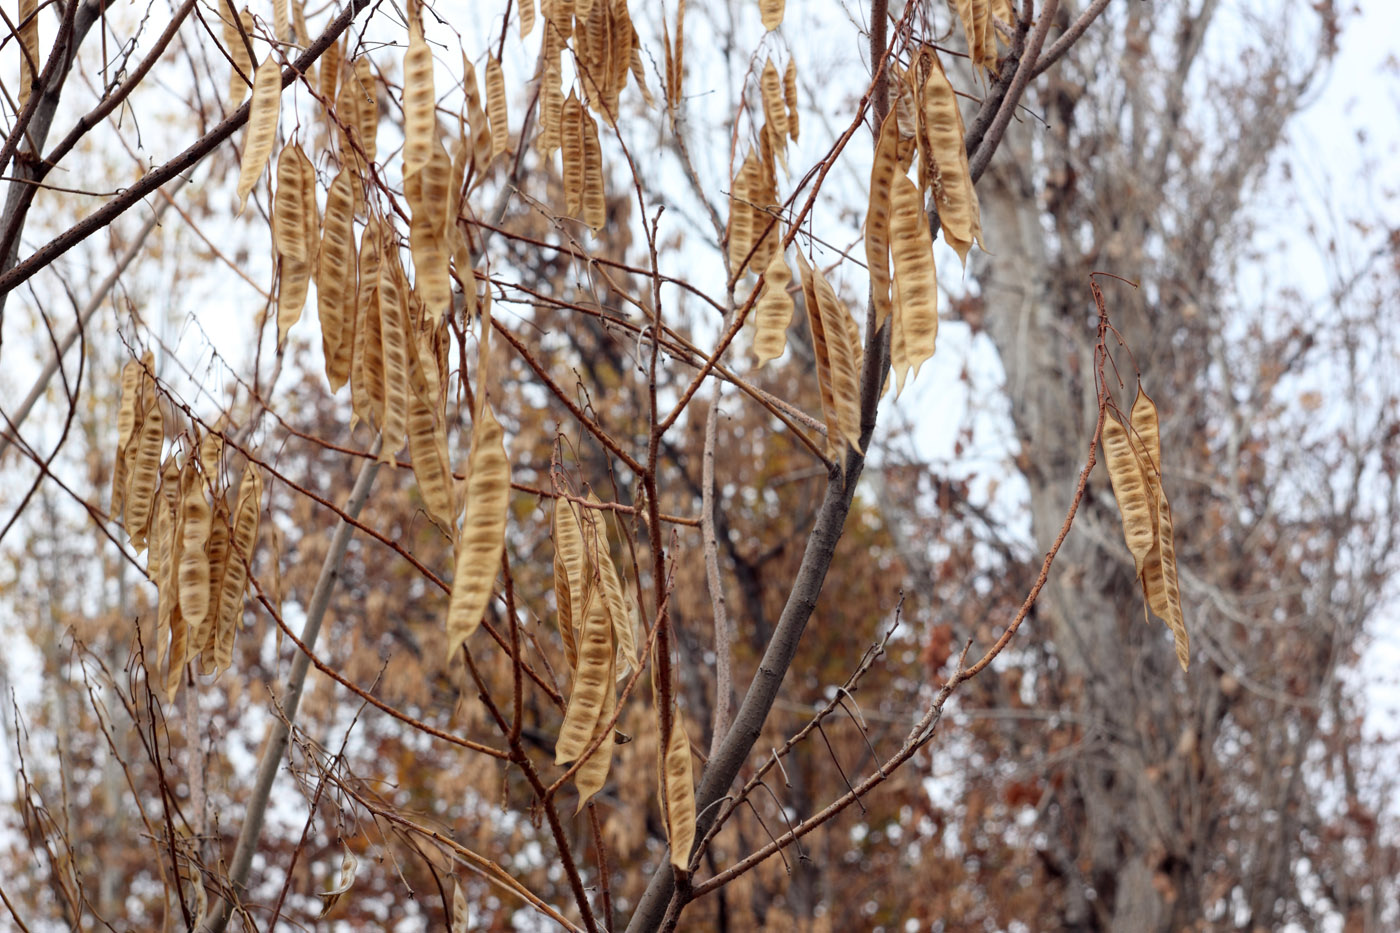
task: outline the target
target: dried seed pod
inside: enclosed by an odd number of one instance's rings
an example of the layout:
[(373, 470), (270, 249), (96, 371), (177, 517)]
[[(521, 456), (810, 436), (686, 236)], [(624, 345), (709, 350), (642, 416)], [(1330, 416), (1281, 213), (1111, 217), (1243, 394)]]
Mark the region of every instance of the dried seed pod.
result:
[(764, 131), (767, 136), (769, 144), (786, 171), (785, 147), (788, 137), (787, 108), (783, 93), (782, 80), (770, 57), (767, 61), (761, 74), (760, 87), (765, 124)]
[(824, 415), (828, 430), (827, 445), (829, 454), (840, 457), (840, 438), (844, 437), (854, 448), (860, 450), (859, 383), (861, 359), (858, 330), (849, 312), (840, 302), (820, 271), (812, 268), (799, 249), (797, 256), (809, 324), (812, 334)]
[(582, 212), (583, 193), (586, 185), (585, 121), (589, 122), (582, 103), (572, 90), (564, 103), (561, 130), (561, 161), (566, 215), (579, 216)]
[(891, 312), (890, 240), (891, 188), (897, 172), (898, 160), (898, 130), (896, 113), (892, 109), (883, 121), (877, 140), (871, 176), (865, 235), (865, 251), (870, 280), (871, 300), (875, 308), (877, 328), (883, 325)]
[(787, 110), (787, 122), (790, 138), (795, 141), (799, 138), (800, 120), (798, 110), (797, 89), (795, 60), (790, 58), (785, 69), (783, 82), (784, 98)]
[(1179, 586), (1171, 511), (1164, 492), (1159, 489), (1157, 503), (1158, 525), (1158, 544), (1162, 573), (1160, 593), (1148, 592), (1150, 605), (1156, 596), (1162, 609), (1153, 608), (1173, 633), (1176, 657), (1183, 671), (1187, 671), (1189, 664), (1189, 635), (1185, 625)]
[(413, 470), (428, 514), (451, 534), (455, 534), (457, 513), (448, 460), (447, 443), (443, 418), (430, 406), (427, 396), (437, 394), (430, 392), (420, 366), (415, 365), (417, 390), (410, 394), (408, 418), (408, 441)]
[(37, 0), (19, 0), (17, 33), (19, 38), (20, 58), (19, 108), (23, 109), (28, 100), (37, 81), (43, 65), (40, 57)]
[(976, 193), (972, 183), (965, 146), (964, 127), (954, 91), (935, 54), (923, 90), (924, 115), (931, 152), (937, 166), (940, 181), (936, 188), (940, 222), (945, 239), (957, 251), (964, 266), (968, 251), (974, 241), (981, 245), (980, 211)]
[(280, 67), (275, 57), (269, 54), (258, 67), (255, 73), (247, 132), (236, 193), (239, 200), (239, 214), (245, 208), (247, 199), (266, 166), (272, 152), (279, 118), (282, 77)]
[(754, 341), (754, 352), (760, 364), (781, 356), (786, 349), (786, 336), (796, 304), (787, 289), (793, 277), (781, 251), (774, 249), (774, 254), (764, 274), (764, 285), (755, 307), (756, 331)]
[(278, 306), (278, 345), (282, 345), (290, 328), (299, 318), (306, 298), (312, 264), (317, 248), (318, 219), (316, 215), (315, 169), (298, 144), (286, 145), (278, 159), (277, 174), (278, 186), (274, 199), (272, 218), (274, 244), (282, 259)]
[(771, 31), (778, 29), (783, 21), (785, 9), (785, 0), (759, 0), (759, 5), (762, 24), (766, 30)]
[(670, 861), (673, 867), (687, 871), (695, 834), (696, 810), (693, 782), (693, 768), (689, 744), (682, 715), (673, 708), (671, 731), (664, 753), (663, 763), (667, 825), (671, 854)]
[(570, 671), (576, 670), (578, 661), (575, 634), (575, 610), (580, 624), (586, 616), (587, 607), (583, 600), (578, 598), (584, 591), (583, 580), (585, 563), (583, 539), (579, 528), (578, 517), (572, 503), (561, 495), (555, 499), (552, 517), (552, 529), (555, 548), (554, 563), (554, 590), (557, 614), (557, 623)]
[(446, 205), (448, 201), (449, 178), (452, 170), (450, 158), (440, 142), (435, 141), (433, 153), (424, 169), (405, 180), (405, 193), (412, 212), (410, 228), (410, 249), (414, 264), (416, 289), (424, 304), (431, 324), (435, 327), (451, 304), (452, 298), (448, 265), (449, 257), (445, 234)]
[(489, 57), (485, 69), (486, 103), (492, 138), (491, 159), (508, 150), (510, 137), (508, 121), (507, 98), (503, 73), (500, 61), (494, 57)]
[(894, 281), (894, 312), (902, 338), (904, 358), (896, 372), (897, 385), (901, 390), (907, 373), (911, 368), (916, 377), (921, 364), (935, 353), (938, 326), (937, 282), (929, 223), (918, 188), (905, 174), (898, 174), (894, 180), (891, 195), (893, 209), (890, 221), (890, 233)]
[(328, 191), (318, 265), (318, 313), (321, 326), (326, 373), (332, 392), (338, 391), (350, 377), (354, 338), (356, 291), (356, 247), (353, 232), (356, 179), (350, 171), (342, 169), (333, 180)]
[(612, 625), (607, 599), (598, 596), (589, 600), (577, 644), (578, 661), (574, 683), (556, 744), (555, 764), (567, 764), (577, 759), (592, 740), (607, 700), (607, 695), (615, 690), (615, 651)]
[(125, 497), (125, 526), (132, 544), (138, 554), (146, 548), (148, 529), (160, 466), (160, 455), (164, 439), (164, 421), (153, 381), (147, 376), (143, 381), (147, 390), (142, 393), (148, 405), (141, 419), (139, 435), (135, 437), (136, 447), (130, 465), (130, 470)]
[(613, 664), (614, 669), (610, 674), (602, 694), (602, 705), (598, 712), (589, 742), (599, 741), (597, 749), (587, 757), (576, 773), (574, 778), (579, 797), (576, 813), (581, 811), (590, 799), (604, 787), (610, 769), (615, 741), (611, 724), (616, 713), (617, 701), (615, 682), (616, 681), (615, 658)]
[(430, 158), (433, 144), (437, 141), (436, 98), (434, 87), (432, 51), (424, 39), (421, 26), (416, 19), (410, 25), (410, 37), (403, 64), (404, 82), (403, 102), (404, 120), (403, 174), (408, 176), (422, 169)]
[(562, 79), (558, 55), (546, 55), (540, 85), (540, 131), (537, 141), (537, 148), (542, 159), (549, 159), (561, 145), (564, 102), (564, 98), (561, 87)]
[(326, 103), (332, 103), (336, 100), (342, 62), (342, 40), (337, 40), (328, 47), (319, 60), (318, 90), (321, 97)]
[(263, 483), (255, 463), (249, 462), (245, 468), (233, 514), (234, 521), (229, 540), (228, 565), (224, 575), (218, 601), (217, 625), (201, 656), (201, 672), (220, 671), (230, 667), (234, 641), (242, 615), (242, 605), (248, 570), (252, 560), (258, 533)]
[(1127, 545), (1134, 559), (1136, 576), (1141, 576), (1156, 539), (1156, 525), (1145, 464), (1127, 428), (1115, 418), (1106, 416), (1102, 433), (1106, 464), (1120, 512)]
[[(132, 436), (137, 426), (139, 391), (144, 370), (140, 361), (133, 359), (123, 365), (121, 376), (121, 389), (118, 420), (119, 435), (114, 462), (110, 511), (111, 517), (119, 519), (123, 512), (127, 473), (127, 458)], [(140, 411), (144, 415), (144, 406)]]
[(467, 118), (472, 134), (473, 171), (478, 183), (484, 175), (495, 152), (492, 132), (486, 113), (482, 106), (479, 88), (475, 70), (471, 62), (463, 55), (463, 84), (466, 96)]
[(381, 462), (390, 462), (403, 445), (406, 437), (410, 394), (412, 390), (409, 370), (411, 334), (407, 311), (407, 296), (406, 281), (399, 258), (399, 252), (386, 227), (386, 239), (380, 243), (379, 286), (380, 333), (382, 348), (384, 396), (385, 400), (381, 432), (383, 439), (380, 456)]
[(519, 23), (520, 35), (522, 39), (528, 36), (533, 30), (535, 23), (536, 13), (534, 0), (519, 0)]
[[(209, 536), (212, 511), (205, 495), (204, 483), (195, 467), (196, 460), (187, 459), (180, 476), (179, 501), (182, 530), (178, 571), (179, 602), (186, 622), (197, 636), (202, 634), (209, 607), (209, 588), (210, 570), (206, 548)], [(187, 659), (181, 658), (180, 665)]]
[(358, 95), (357, 112), (359, 139), (368, 160), (372, 162), (377, 158), (377, 133), (380, 116), (376, 81), (371, 60), (367, 57), (362, 56), (355, 61), (350, 82), (353, 92)]
[(472, 433), (472, 445), (468, 460), (467, 495), (463, 526), (457, 544), (454, 576), (447, 621), (448, 659), (452, 658), (479, 625), (487, 608), (503, 550), (509, 500), (510, 472), (503, 441), (503, 429), (485, 399), (480, 402)]
[(351, 367), (352, 406), (357, 417), (381, 425), (383, 420), (384, 400), (384, 382), (381, 333), (379, 284), (380, 278), (381, 246), (378, 219), (370, 219), (361, 236), (359, 263), (360, 272)]
[(254, 64), (243, 36), (251, 36), (255, 24), (250, 11), (246, 7), (239, 13), (239, 20), (243, 28), (241, 33), (237, 23), (229, 18), (227, 9), (220, 7), (224, 23), (222, 38), (226, 49), (235, 67), (230, 74), (228, 94), (228, 106), (230, 110), (238, 109), (249, 92), (249, 83), (254, 77)]
[(580, 108), (578, 112), (582, 125), (583, 161), (583, 185), (580, 217), (596, 235), (603, 227), (606, 217), (605, 182), (597, 124), (587, 112)]

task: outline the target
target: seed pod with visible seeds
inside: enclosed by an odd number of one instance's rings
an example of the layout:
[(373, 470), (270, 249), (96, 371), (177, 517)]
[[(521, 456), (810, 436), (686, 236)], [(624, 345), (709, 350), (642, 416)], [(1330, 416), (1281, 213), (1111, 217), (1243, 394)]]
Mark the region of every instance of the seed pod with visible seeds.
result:
[(409, 45), (404, 57), (404, 87), (403, 100), (405, 141), (403, 151), (403, 172), (405, 176), (411, 175), (425, 166), (431, 154), (431, 148), (437, 137), (436, 104), (433, 76), (433, 59), (431, 51), (423, 36), (421, 25), (415, 20), (410, 26)]
[(236, 192), (239, 202), (239, 214), (245, 208), (247, 199), (267, 164), (274, 144), (279, 115), (282, 78), (280, 67), (275, 57), (269, 54), (256, 69), (246, 137)]
[(350, 377), (354, 336), (356, 292), (356, 248), (353, 231), (356, 179), (349, 170), (342, 169), (335, 177), (328, 191), (318, 266), (318, 312), (320, 320), (327, 377), (332, 391), (338, 391)]
[(918, 188), (906, 175), (896, 174), (891, 193), (892, 211), (890, 229), (894, 282), (894, 314), (898, 318), (905, 357), (896, 375), (897, 384), (901, 389), (907, 372), (912, 369), (915, 376), (923, 362), (932, 356), (935, 350), (938, 326), (937, 283), (928, 218)]
[(794, 300), (786, 289), (791, 281), (791, 273), (781, 251), (775, 250), (772, 259), (765, 271), (763, 290), (755, 306), (756, 330), (754, 341), (754, 352), (760, 364), (781, 356), (786, 349), (786, 335), (795, 307)]
[(510, 472), (503, 441), (503, 430), (484, 397), (480, 403), (472, 432), (472, 445), (468, 460), (467, 494), (464, 521), (457, 544), (454, 575), (447, 620), (447, 655), (450, 660), (480, 624), (486, 610), (501, 561), (509, 502)]

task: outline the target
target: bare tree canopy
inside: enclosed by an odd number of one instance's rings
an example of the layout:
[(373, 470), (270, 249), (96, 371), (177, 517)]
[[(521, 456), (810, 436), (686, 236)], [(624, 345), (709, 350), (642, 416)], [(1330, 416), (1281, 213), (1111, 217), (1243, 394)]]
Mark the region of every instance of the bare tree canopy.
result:
[[(966, 0), (897, 4), (587, 0), (247, 6), (211, 0), (120, 7), (91, 0), (19, 1), (5, 12), (0, 159), (0, 618), (4, 756), (16, 776), (0, 810), (0, 922), (21, 930), (923, 930), (1385, 930), (1400, 924), (1393, 740), (1375, 732), (1365, 658), (1394, 611), (1400, 485), (1400, 358), (1394, 324), (1400, 236), (1385, 220), (1393, 190), (1356, 209), (1326, 196), (1318, 225), (1282, 232), (1277, 218), (1306, 200), (1289, 137), (1363, 19), (1324, 0)], [(1322, 269), (1269, 278), (1269, 251)]]

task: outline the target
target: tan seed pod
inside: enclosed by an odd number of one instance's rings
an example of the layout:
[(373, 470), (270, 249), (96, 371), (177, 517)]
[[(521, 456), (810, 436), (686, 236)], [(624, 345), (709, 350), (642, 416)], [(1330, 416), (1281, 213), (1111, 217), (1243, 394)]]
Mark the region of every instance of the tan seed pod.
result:
[(333, 180), (327, 194), (326, 209), (318, 262), (318, 313), (321, 327), (326, 373), (332, 392), (338, 391), (350, 377), (354, 338), (356, 291), (356, 247), (353, 230), (356, 179), (349, 170), (342, 169)]
[(891, 109), (883, 122), (877, 140), (871, 176), (865, 235), (865, 251), (870, 280), (871, 297), (876, 313), (876, 327), (882, 326), (892, 310), (890, 267), (890, 250), (891, 190), (897, 172), (898, 158), (898, 129), (896, 113)]
[(209, 608), (209, 585), (210, 571), (206, 547), (210, 533), (211, 509), (206, 497), (203, 481), (192, 458), (186, 461), (180, 477), (180, 502), (182, 533), (178, 572), (179, 600), (185, 620), (195, 634), (201, 634)]
[(696, 810), (693, 782), (693, 768), (689, 744), (684, 725), (684, 717), (673, 708), (671, 731), (664, 755), (663, 766), (665, 781), (665, 805), (671, 854), (670, 860), (672, 867), (687, 871), (695, 834)]
[(382, 242), (379, 270), (379, 299), (385, 405), (381, 431), (383, 439), (380, 456), (381, 462), (390, 462), (405, 443), (410, 395), (412, 390), (409, 368), (412, 337), (407, 312), (407, 291), (398, 249), (386, 230), (386, 240)]
[(1148, 591), (1149, 605), (1156, 601), (1161, 607), (1161, 612), (1154, 608), (1173, 634), (1176, 657), (1183, 671), (1187, 671), (1189, 664), (1189, 635), (1185, 625), (1180, 592), (1174, 541), (1174, 533), (1171, 511), (1164, 492), (1159, 489), (1157, 501), (1159, 554), (1162, 569), (1161, 588), (1159, 592)]
[(275, 57), (269, 54), (256, 70), (247, 132), (236, 191), (239, 202), (239, 214), (245, 208), (247, 199), (267, 164), (274, 144), (279, 116), (282, 79), (280, 67)]
[(208, 609), (204, 625), (192, 639), (187, 652), (190, 658), (201, 657), (201, 665), (212, 662), (214, 645), (217, 640), (218, 620), (222, 605), (223, 590), (230, 567), (231, 518), (227, 501), (222, 494), (215, 496), (206, 551), (206, 555), (209, 565), (209, 584)]
[(468, 933), (472, 929), (471, 912), (468, 901), (459, 881), (454, 881), (454, 889), (452, 915), (448, 933)]
[(923, 89), (924, 117), (927, 128), (929, 145), (936, 164), (941, 183), (936, 189), (940, 222), (945, 239), (958, 253), (965, 267), (967, 253), (974, 241), (981, 245), (980, 211), (977, 196), (971, 180), (966, 151), (963, 124), (955, 93), (936, 55)]
[(342, 62), (342, 40), (338, 40), (328, 47), (319, 60), (318, 90), (322, 99), (329, 104), (336, 101)]
[(450, 158), (440, 142), (435, 140), (432, 155), (423, 170), (405, 180), (405, 193), (412, 212), (410, 228), (410, 249), (413, 260), (417, 293), (424, 303), (431, 324), (435, 327), (451, 304), (452, 296), (448, 265), (449, 257), (445, 237), (449, 182), (452, 168)]
[(290, 328), (299, 318), (306, 298), (314, 254), (317, 248), (316, 232), (319, 226), (316, 216), (315, 169), (299, 145), (287, 144), (279, 157), (277, 168), (278, 185), (273, 204), (272, 223), (275, 246), (282, 260), (278, 307), (278, 345), (282, 345)]
[(121, 389), (118, 419), (118, 440), (114, 462), (110, 514), (115, 519), (119, 519), (123, 511), (127, 472), (128, 449), (137, 424), (139, 390), (144, 372), (140, 361), (133, 359), (124, 364), (121, 374)]
[(1126, 542), (1135, 563), (1135, 574), (1141, 576), (1156, 539), (1155, 520), (1145, 464), (1127, 428), (1112, 416), (1105, 418), (1102, 436), (1106, 464), (1121, 516)]
[(449, 661), (480, 624), (486, 610), (501, 561), (509, 502), (510, 472), (503, 441), (503, 429), (485, 399), (479, 403), (472, 434), (472, 445), (468, 460), (467, 494), (464, 521), (457, 544), (454, 576), (447, 621), (447, 654)]
[(410, 27), (410, 37), (403, 64), (404, 82), (403, 102), (404, 122), (403, 172), (406, 177), (422, 169), (428, 163), (433, 145), (437, 140), (436, 100), (433, 72), (434, 68), (432, 52), (424, 38), (421, 27), (416, 21)]
[(563, 120), (564, 98), (561, 87), (562, 79), (558, 55), (546, 56), (541, 78), (540, 93), (540, 131), (537, 141), (537, 147), (542, 159), (550, 159), (561, 143), (561, 129)]
[(236, 67), (230, 74), (228, 97), (228, 105), (230, 110), (238, 109), (249, 92), (249, 83), (254, 77), (254, 65), (243, 37), (245, 34), (251, 37), (255, 24), (250, 11), (245, 7), (238, 16), (243, 28), (241, 33), (236, 23), (230, 18), (226, 7), (220, 7), (224, 23), (222, 39), (230, 58)]
[(765, 271), (763, 288), (755, 307), (756, 329), (754, 341), (754, 352), (760, 364), (779, 357), (784, 353), (786, 346), (786, 336), (796, 304), (787, 289), (791, 281), (791, 272), (781, 251), (775, 250), (772, 259)]
[(380, 116), (378, 98), (378, 87), (371, 60), (367, 57), (361, 55), (354, 63), (351, 80), (352, 90), (358, 95), (357, 114), (360, 142), (369, 161), (374, 161), (377, 156), (377, 134)]
[(307, 45), (315, 38), (310, 32), (305, 17), (305, 0), (291, 0), (292, 23), (296, 33), (297, 41), (303, 45)]
[(131, 542), (138, 554), (146, 548), (148, 528), (160, 467), (160, 454), (164, 439), (164, 422), (158, 398), (148, 376), (145, 377), (147, 406), (142, 418), (134, 455), (131, 459), (129, 476), (125, 497), (125, 512), (126, 528)]
[(151, 521), (148, 573), (157, 586), (158, 596), (156, 644), (158, 664), (167, 662), (169, 655), (170, 639), (178, 597), (178, 570), (179, 512), (178, 507), (179, 469), (174, 457), (169, 457), (161, 469), (161, 487), (153, 505)]
[(273, 0), (273, 26), (274, 38), (278, 43), (287, 41), (290, 31), (290, 20), (288, 8), (288, 0)]
[(761, 171), (756, 153), (750, 150), (731, 184), (728, 238), (728, 250), (732, 276), (737, 279), (745, 269), (756, 266), (755, 241), (761, 230), (763, 220), (753, 206), (762, 196)]
[(596, 235), (603, 228), (606, 218), (605, 180), (597, 125), (589, 114), (580, 108), (578, 113), (582, 123), (583, 161), (583, 186), (580, 217)]
[[(358, 91), (354, 75), (347, 75), (345, 80), (339, 87), (335, 100), (334, 111), (338, 144), (339, 162), (342, 168), (359, 177), (365, 175), (365, 163), (361, 152), (363, 148), (360, 138), (360, 109), (365, 96)], [(358, 208), (361, 194), (356, 190), (356, 203)]]
[(918, 188), (905, 174), (896, 174), (891, 193), (892, 210), (890, 232), (894, 282), (894, 313), (899, 323), (905, 357), (895, 374), (898, 388), (902, 389), (906, 374), (911, 369), (916, 377), (921, 364), (934, 354), (938, 327), (937, 282), (928, 217)]
[(795, 60), (790, 58), (785, 69), (783, 82), (784, 98), (787, 110), (787, 125), (790, 138), (795, 141), (799, 138), (800, 120), (798, 109), (797, 88), (797, 76)]
[[(598, 580), (609, 606), (609, 614), (613, 625), (614, 639), (619, 655), (632, 671), (639, 668), (633, 617), (628, 607), (627, 590), (611, 556), (607, 521), (594, 517), (597, 531), (595, 554)], [(590, 503), (602, 505), (596, 495), (589, 494)], [(625, 676), (629, 670), (619, 671), (619, 676)]]
[(575, 627), (581, 627), (586, 617), (587, 579), (585, 549), (576, 508), (562, 495), (555, 499), (552, 520), (552, 529), (555, 548), (554, 567), (554, 588), (557, 612), (557, 623), (570, 671), (576, 670), (578, 661), (575, 634)]
[(240, 485), (229, 544), (228, 567), (224, 575), (222, 589), (219, 595), (217, 624), (210, 647), (211, 656), (207, 661), (201, 657), (201, 670), (220, 671), (230, 667), (235, 636), (242, 617), (242, 608), (248, 568), (253, 558), (259, 527), (263, 484), (258, 468), (251, 461), (245, 468)]
[(643, 61), (639, 43), (634, 43), (629, 60), (629, 66), (633, 79), (637, 85), (643, 97), (643, 103), (648, 108), (655, 107), (655, 100), (646, 81), (645, 65)]
[(813, 271), (818, 306), (820, 310), (829, 357), (838, 424), (842, 433), (853, 448), (860, 451), (860, 376), (862, 365), (862, 352), (858, 326), (849, 309), (838, 298), (820, 269), (816, 267)]
[(1144, 468), (1149, 488), (1153, 490), (1153, 497), (1155, 501), (1155, 492), (1160, 486), (1161, 460), (1160, 432), (1158, 411), (1155, 403), (1139, 386), (1129, 417), (1133, 440), (1144, 460)]
[(780, 208), (772, 149), (766, 143), (771, 137), (766, 131), (761, 135), (762, 147), (762, 158), (756, 158), (750, 164), (751, 178), (748, 188), (752, 199), (753, 229), (756, 242), (749, 268), (756, 271), (767, 267), (779, 242), (779, 226), (777, 222)]
[(359, 279), (353, 340), (351, 373), (352, 405), (356, 417), (378, 425), (382, 423), (384, 396), (379, 290), (380, 246), (377, 220), (372, 219), (362, 233), (359, 254)]
[(589, 600), (577, 643), (578, 661), (574, 683), (556, 744), (555, 763), (561, 765), (571, 763), (579, 757), (592, 740), (609, 694), (615, 690), (615, 646), (608, 602), (605, 598), (596, 597)]
[(784, 17), (785, 7), (785, 0), (759, 0), (759, 5), (762, 24), (766, 30), (771, 31), (778, 29), (781, 25)]
[(189, 628), (179, 601), (179, 566), (182, 554), (181, 543), (184, 538), (184, 520), (180, 502), (181, 470), (173, 453), (162, 467), (161, 492), (154, 506), (154, 515), (169, 514), (168, 537), (160, 543), (161, 558), (159, 562), (159, 571), (169, 598), (166, 608), (166, 616), (158, 622), (158, 639), (163, 644), (160, 632), (168, 636), (169, 644), (166, 659), (167, 672), (165, 684), (168, 699), (173, 699), (179, 685), (190, 647)]
[(416, 480), (427, 512), (441, 526), (455, 535), (457, 512), (448, 462), (446, 438), (443, 422), (425, 397), (430, 394), (419, 366), (413, 367), (423, 383), (409, 398), (408, 430), (409, 451)]
[(770, 57), (767, 61), (761, 74), (760, 87), (765, 124), (764, 132), (768, 135), (769, 144), (786, 171), (785, 149), (788, 137), (787, 116), (787, 108), (783, 93), (782, 80)]
[(616, 712), (617, 700), (615, 683), (616, 677), (616, 663), (614, 658), (613, 668), (602, 694), (602, 706), (598, 713), (590, 741), (599, 740), (599, 746), (581, 765), (574, 778), (579, 797), (576, 813), (581, 811), (588, 801), (604, 787), (611, 766), (615, 741), (613, 729), (610, 725)]
[(201, 470), (212, 488), (216, 488), (218, 484), (218, 479), (221, 474), (221, 463), (224, 445), (223, 438), (217, 433), (212, 431), (203, 435), (198, 446), (198, 458)]
[(474, 67), (469, 59), (463, 55), (463, 84), (466, 96), (467, 118), (472, 134), (473, 173), (478, 183), (483, 178), (495, 151), (492, 131), (485, 111), (482, 106), (480, 91)]
[(561, 131), (561, 162), (566, 214), (570, 216), (580, 216), (582, 212), (583, 193), (586, 185), (585, 150), (585, 121), (589, 122), (581, 101), (572, 90), (564, 103)]
[(28, 101), (44, 65), (40, 57), (37, 0), (19, 0), (17, 32), (19, 37), (20, 57), (19, 107), (22, 109)]
[(499, 60), (494, 57), (488, 57), (485, 70), (486, 104), (492, 138), (491, 159), (508, 150), (510, 138), (510, 132), (508, 122), (507, 97), (502, 67)]
[(520, 35), (522, 39), (528, 36), (533, 30), (536, 18), (535, 0), (519, 0), (519, 23)]

